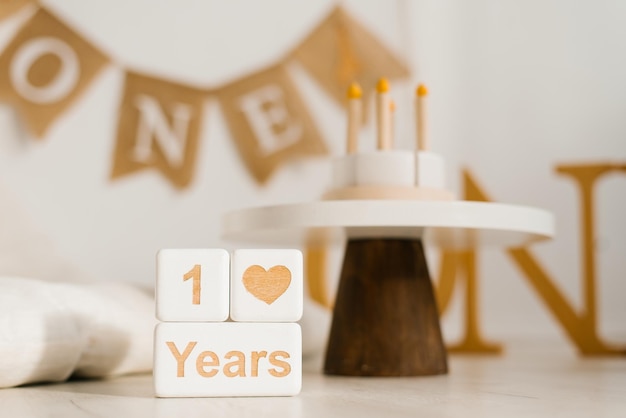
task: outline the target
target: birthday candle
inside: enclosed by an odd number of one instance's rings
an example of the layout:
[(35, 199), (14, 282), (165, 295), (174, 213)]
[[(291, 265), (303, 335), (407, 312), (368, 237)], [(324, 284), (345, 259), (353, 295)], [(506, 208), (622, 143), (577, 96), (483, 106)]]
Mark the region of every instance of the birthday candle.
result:
[(358, 141), (359, 131), (362, 120), (362, 101), (361, 103), (362, 92), (358, 83), (352, 83), (349, 87), (347, 92), (348, 104), (348, 114), (347, 137), (347, 153), (350, 154), (356, 153), (358, 149)]
[(429, 149), (429, 143), (427, 121), (427, 102), (428, 90), (424, 84), (420, 84), (416, 90), (416, 128), (417, 148), (421, 151), (425, 151)]
[(389, 92), (389, 83), (385, 78), (381, 78), (378, 82), (376, 89), (377, 91), (377, 148), (380, 150), (384, 150), (391, 149), (390, 115)]
[(389, 103), (389, 129), (390, 147), (394, 145), (393, 144), (395, 136), (395, 115), (396, 105), (394, 100), (390, 98)]

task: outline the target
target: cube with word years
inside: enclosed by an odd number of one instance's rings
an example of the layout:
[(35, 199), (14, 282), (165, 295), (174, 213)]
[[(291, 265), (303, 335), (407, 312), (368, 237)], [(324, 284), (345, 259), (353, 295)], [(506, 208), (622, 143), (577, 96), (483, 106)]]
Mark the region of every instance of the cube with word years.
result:
[(250, 322), (285, 322), (296, 321), (301, 318), (303, 309), (303, 259), (302, 254), (299, 250), (291, 249), (264, 249), (258, 250), (241, 249), (234, 252), (232, 260), (231, 272), (230, 315), (232, 320)]
[(224, 321), (228, 318), (229, 306), (230, 257), (228, 252), (222, 249), (161, 249), (157, 255), (156, 308), (156, 317), (162, 321)]
[(298, 394), (301, 389), (302, 374), (301, 355), (301, 329), (298, 323), (240, 323), (234, 322), (212, 323), (161, 323), (157, 325), (155, 333), (154, 362), (154, 383), (156, 395), (160, 397), (249, 396), (290, 396)]

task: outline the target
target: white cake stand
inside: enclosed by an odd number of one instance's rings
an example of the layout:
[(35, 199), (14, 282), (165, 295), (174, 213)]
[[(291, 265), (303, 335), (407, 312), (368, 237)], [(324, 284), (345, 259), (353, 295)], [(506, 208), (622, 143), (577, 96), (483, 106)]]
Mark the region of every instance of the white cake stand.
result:
[(329, 374), (364, 376), (411, 376), (447, 373), (447, 358), (441, 335), (438, 312), (421, 241), (446, 249), (467, 249), (485, 246), (517, 247), (552, 237), (554, 233), (554, 219), (552, 214), (544, 210), (529, 207), (487, 202), (459, 201), (371, 200), (336, 200), (243, 209), (226, 214), (223, 219), (223, 237), (228, 240), (255, 244), (289, 246), (314, 245), (347, 240), (347, 244), (326, 355), (325, 372)]
[(530, 207), (488, 202), (462, 201), (355, 200), (337, 200), (248, 208), (227, 213), (222, 220), (222, 237), (231, 241), (270, 245), (298, 245), (330, 242), (355, 238), (424, 238), (426, 242), (444, 248), (466, 249), (484, 245), (509, 246), (520, 246), (552, 237), (554, 233), (554, 217), (549, 211)]

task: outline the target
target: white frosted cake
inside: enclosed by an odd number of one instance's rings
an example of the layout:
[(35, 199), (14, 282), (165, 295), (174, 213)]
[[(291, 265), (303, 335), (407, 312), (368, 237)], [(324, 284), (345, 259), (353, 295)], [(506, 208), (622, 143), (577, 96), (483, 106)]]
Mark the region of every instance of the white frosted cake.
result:
[(332, 162), (332, 183), (329, 191), (324, 195), (324, 199), (330, 200), (343, 199), (412, 199), (435, 200), (454, 200), (453, 194), (445, 188), (445, 164), (443, 159), (440, 155), (426, 151), (383, 150), (357, 154), (352, 154), (336, 158)]
[(396, 150), (391, 149), (391, 114), (393, 110), (385, 96), (388, 89), (386, 81), (382, 80), (378, 88), (378, 116), (379, 150), (359, 153), (357, 150), (360, 115), (360, 89), (354, 84), (348, 92), (349, 105), (348, 154), (335, 158), (332, 162), (332, 182), (330, 190), (322, 197), (327, 200), (356, 199), (407, 199), (430, 200), (454, 200), (453, 194), (445, 188), (445, 163), (440, 155), (423, 149), (426, 141), (419, 138), (425, 136), (425, 120), (423, 116), (424, 105), (420, 103), (419, 96), (425, 96), (427, 92), (423, 87), (418, 88), (418, 142), (420, 150), (416, 151)]

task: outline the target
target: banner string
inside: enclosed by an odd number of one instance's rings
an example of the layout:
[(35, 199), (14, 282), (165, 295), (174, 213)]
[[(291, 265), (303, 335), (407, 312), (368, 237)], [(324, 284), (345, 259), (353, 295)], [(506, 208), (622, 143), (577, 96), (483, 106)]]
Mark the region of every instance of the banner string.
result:
[(277, 169), (291, 161), (326, 154), (327, 148), (287, 68), (288, 62), (297, 61), (331, 97), (344, 105), (344, 92), (350, 82), (357, 81), (367, 89), (373, 88), (377, 79), (383, 75), (392, 80), (409, 77), (408, 67), (372, 34), (338, 5), (293, 49), (268, 68), (261, 69), (216, 88), (201, 88), (131, 70), (108, 53), (104, 52), (43, 5), (22, 1), (39, 6), (0, 54), (0, 100), (12, 105), (36, 138), (43, 139), (54, 124), (84, 92), (106, 65), (122, 67), (125, 72), (122, 100), (119, 108), (111, 178), (116, 179), (147, 169), (155, 170), (161, 174), (176, 188), (183, 189), (190, 185), (194, 177), (204, 102), (207, 97), (215, 97), (221, 107), (233, 140), (251, 176), (260, 184), (265, 183)]

